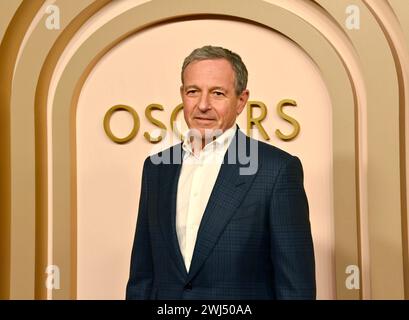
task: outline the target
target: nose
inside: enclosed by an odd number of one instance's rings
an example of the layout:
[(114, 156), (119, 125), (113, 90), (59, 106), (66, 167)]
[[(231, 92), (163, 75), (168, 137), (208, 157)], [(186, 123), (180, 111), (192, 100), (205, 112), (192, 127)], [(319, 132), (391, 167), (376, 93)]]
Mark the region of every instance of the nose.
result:
[(210, 109), (211, 109), (210, 101), (209, 98), (209, 94), (204, 92), (201, 96), (200, 99), (198, 103), (198, 108), (201, 112), (205, 112)]

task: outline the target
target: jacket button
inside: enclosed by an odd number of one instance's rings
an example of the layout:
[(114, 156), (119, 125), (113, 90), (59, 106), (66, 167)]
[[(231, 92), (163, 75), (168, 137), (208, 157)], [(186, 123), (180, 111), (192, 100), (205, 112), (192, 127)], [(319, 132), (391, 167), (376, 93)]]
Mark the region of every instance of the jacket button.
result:
[(189, 282), (184, 286), (184, 290), (190, 290), (188, 291), (192, 290), (193, 287), (191, 282)]

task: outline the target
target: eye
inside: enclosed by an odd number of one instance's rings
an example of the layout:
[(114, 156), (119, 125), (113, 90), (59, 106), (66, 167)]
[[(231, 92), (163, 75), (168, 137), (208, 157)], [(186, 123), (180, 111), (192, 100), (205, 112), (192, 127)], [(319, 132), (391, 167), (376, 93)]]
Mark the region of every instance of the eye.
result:
[(224, 93), (220, 91), (215, 91), (212, 93), (216, 96), (224, 96)]
[(197, 93), (197, 90), (195, 89), (190, 89), (185, 93), (188, 95), (193, 95)]

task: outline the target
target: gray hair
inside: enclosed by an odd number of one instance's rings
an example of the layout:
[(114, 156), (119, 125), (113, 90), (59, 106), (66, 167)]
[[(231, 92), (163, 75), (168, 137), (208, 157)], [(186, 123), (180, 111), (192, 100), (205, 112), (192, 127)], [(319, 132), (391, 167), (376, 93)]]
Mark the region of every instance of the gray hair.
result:
[(237, 54), (227, 49), (220, 47), (207, 45), (196, 49), (191, 52), (190, 55), (185, 58), (182, 68), (181, 75), (182, 85), (184, 82), (183, 75), (186, 68), (189, 64), (195, 61), (209, 60), (220, 59), (225, 59), (231, 64), (235, 74), (235, 92), (237, 96), (241, 94), (247, 87), (248, 73), (247, 69), (240, 56)]

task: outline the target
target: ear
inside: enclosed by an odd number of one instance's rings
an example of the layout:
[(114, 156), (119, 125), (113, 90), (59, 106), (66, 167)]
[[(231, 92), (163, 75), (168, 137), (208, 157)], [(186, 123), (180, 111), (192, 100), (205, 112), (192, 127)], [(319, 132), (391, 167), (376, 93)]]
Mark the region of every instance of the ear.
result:
[(246, 105), (249, 98), (249, 89), (248, 91), (247, 89), (243, 91), (238, 98), (238, 104), (236, 110), (237, 115), (239, 115), (243, 110)]

